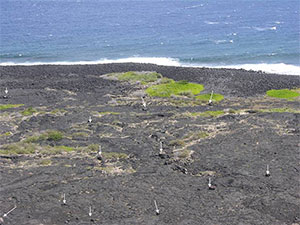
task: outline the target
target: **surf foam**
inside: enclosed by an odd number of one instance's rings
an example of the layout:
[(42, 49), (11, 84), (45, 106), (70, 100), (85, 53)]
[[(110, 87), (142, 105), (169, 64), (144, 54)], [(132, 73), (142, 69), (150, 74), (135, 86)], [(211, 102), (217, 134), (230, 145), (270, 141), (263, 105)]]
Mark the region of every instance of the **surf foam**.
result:
[(287, 75), (300, 75), (300, 66), (290, 65), (282, 63), (277, 63), (279, 64), (246, 64), (238, 65), (218, 66), (214, 67), (217, 68), (224, 68), (241, 69), (257, 71), (262, 71), (267, 73), (271, 73)]
[(147, 63), (159, 65), (170, 66), (181, 66), (178, 59), (162, 57), (131, 57), (127, 58), (117, 59), (113, 60), (109, 59), (104, 59), (93, 61), (79, 61), (73, 62), (69, 61), (53, 62), (26, 62), (20, 63), (10, 62), (0, 63), (0, 66), (14, 66), (19, 65), (24, 66), (45, 65), (88, 65), (99, 64), (120, 63)]
[(289, 75), (300, 75), (300, 66), (286, 64), (282, 63), (272, 64), (251, 64), (229, 65), (221, 65), (223, 66), (204, 64), (200, 64), (182, 63), (177, 59), (173, 58), (159, 57), (132, 57), (126, 58), (113, 60), (107, 59), (103, 59), (95, 61), (82, 61), (72, 62), (68, 61), (58, 62), (30, 62), (18, 63), (12, 62), (0, 63), (0, 66), (16, 66), (20, 65), (23, 66), (46, 65), (89, 65), (98, 64), (121, 63), (146, 63), (159, 65), (166, 66), (172, 66), (193, 67), (198, 67), (217, 68), (240, 69), (250, 70), (257, 71), (262, 71), (267, 73), (271, 73)]

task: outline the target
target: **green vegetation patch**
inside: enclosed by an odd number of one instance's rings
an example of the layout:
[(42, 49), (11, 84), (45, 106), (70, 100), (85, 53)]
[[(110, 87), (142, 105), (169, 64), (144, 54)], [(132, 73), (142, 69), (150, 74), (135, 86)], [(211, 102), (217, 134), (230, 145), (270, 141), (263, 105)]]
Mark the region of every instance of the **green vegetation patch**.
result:
[(300, 110), (298, 110), (290, 108), (273, 108), (271, 109), (262, 109), (258, 110), (259, 112), (274, 113), (272, 112), (282, 113), (286, 112), (291, 113), (300, 113)]
[(71, 152), (76, 150), (76, 148), (62, 145), (60, 146), (55, 146), (54, 148), (57, 150), (61, 150), (63, 152)]
[(169, 97), (172, 95), (180, 95), (184, 94), (184, 95), (188, 93), (188, 95), (194, 95), (198, 94), (204, 89), (203, 85), (194, 83), (190, 83), (186, 81), (179, 81), (177, 82), (173, 81), (165, 84), (154, 85), (146, 89), (146, 93), (151, 96), (160, 97)]
[(143, 83), (155, 82), (156, 81), (160, 78), (162, 78), (162, 75), (158, 73), (154, 72), (137, 72), (129, 71), (129, 72), (118, 74), (118, 76), (117, 76), (120, 81), (129, 81), (134, 82), (139, 81)]
[(192, 134), (190, 139), (192, 140), (196, 140), (206, 138), (210, 135), (206, 132), (196, 132)]
[(7, 137), (12, 135), (12, 133), (11, 132), (8, 132), (0, 134), (0, 137)]
[(272, 97), (286, 99), (290, 99), (300, 96), (300, 94), (298, 92), (287, 89), (281, 89), (277, 90), (273, 89), (271, 90), (270, 90), (266, 92), (267, 96)]
[(191, 117), (216, 117), (224, 114), (224, 111), (206, 111), (202, 112), (197, 112), (189, 113), (191, 112), (184, 114)]
[(36, 143), (40, 141), (47, 140), (47, 135), (45, 134), (41, 134), (43, 135), (39, 135), (31, 136), (29, 137), (24, 140), (25, 143)]
[(63, 113), (61, 114), (68, 112), (64, 109), (55, 109), (53, 110), (49, 113), (54, 114)]
[(34, 135), (29, 137), (24, 140), (25, 143), (36, 143), (38, 142), (47, 140), (52, 141), (58, 141), (62, 139), (63, 139), (63, 134), (59, 131), (48, 131), (47, 133), (39, 135)]
[[(211, 94), (201, 94), (203, 95), (196, 96), (196, 99), (198, 99), (204, 102), (204, 101), (206, 102), (210, 100)], [(214, 93), (212, 97), (212, 101), (217, 102), (222, 101), (224, 98), (224, 96), (220, 94)]]
[(39, 164), (43, 166), (50, 166), (52, 163), (53, 162), (49, 159), (44, 159), (40, 161)]
[(161, 84), (165, 84), (169, 83), (174, 82), (174, 80), (166, 77), (165, 77), (161, 78), (161, 79), (159, 83)]
[(3, 146), (1, 150), (0, 149), (0, 154), (5, 155), (15, 155), (26, 154), (24, 155), (30, 154), (34, 154), (36, 150), (36, 146), (33, 144), (23, 143), (19, 142), (21, 143), (10, 144)]
[(95, 152), (99, 150), (99, 145), (97, 144), (91, 144), (86, 148), (90, 151)]
[(47, 134), (47, 140), (52, 141), (58, 141), (62, 139), (63, 139), (63, 134), (59, 131), (49, 131)]
[(23, 104), (5, 104), (1, 105), (0, 103), (0, 110), (3, 110), (13, 108), (17, 108), (25, 105)]
[(89, 136), (89, 134), (85, 132), (76, 132), (72, 134), (72, 138), (76, 138), (80, 137), (85, 138)]
[(32, 114), (37, 112), (37, 110), (31, 107), (28, 108), (21, 112), (22, 115), (24, 116), (28, 116), (32, 115)]
[(181, 151), (180, 151), (178, 155), (178, 158), (183, 159), (189, 158), (191, 156), (192, 152), (191, 150), (185, 149)]
[(172, 146), (180, 147), (184, 147), (186, 144), (184, 140), (181, 139), (178, 139), (170, 141), (169, 145)]

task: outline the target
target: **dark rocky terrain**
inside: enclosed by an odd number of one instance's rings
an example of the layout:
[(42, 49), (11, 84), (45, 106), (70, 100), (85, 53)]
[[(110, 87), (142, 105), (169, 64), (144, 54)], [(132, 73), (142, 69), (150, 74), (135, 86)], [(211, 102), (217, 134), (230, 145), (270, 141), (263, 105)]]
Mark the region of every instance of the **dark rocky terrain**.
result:
[[(269, 89), (300, 88), (299, 76), (276, 75), (238, 70), (155, 66), (150, 64), (106, 64), (102, 65), (62, 66), (14, 66), (0, 67), (1, 104), (25, 104), (16, 108), (0, 110), (0, 149), (7, 151), (34, 149), (35, 154), (0, 154), (0, 224), (38, 225), (67, 224), (97, 224), (156, 225), (170, 224), (174, 225), (217, 224), (300, 224), (300, 206), (299, 165), (300, 155), (299, 132), (300, 116), (299, 97), (292, 100), (270, 98), (264, 95)], [(225, 96), (224, 100), (211, 106), (188, 98), (153, 98), (146, 95), (147, 109), (142, 108), (141, 97), (145, 85), (103, 79), (102, 74), (128, 71), (156, 71), (169, 78), (199, 83), (205, 86), (204, 94), (212, 90)], [(223, 111), (219, 116), (193, 116), (194, 111), (200, 113), (206, 111)], [(102, 146), (104, 160), (97, 160), (98, 145)], [(49, 138), (48, 131), (60, 132), (61, 138)], [(209, 177), (216, 190), (208, 190)], [(6, 86), (9, 91), (8, 98), (2, 98)], [(2, 216), (16, 205), (17, 208), (5, 217)], [(156, 216), (154, 199), (161, 213)], [(267, 164), (272, 176), (265, 176)], [(163, 146), (163, 154), (159, 154), (160, 142)], [(23, 110), (33, 111), (27, 115)], [(63, 205), (63, 194), (67, 201)], [(93, 122), (87, 123), (90, 116)], [(92, 216), (88, 215), (91, 206)]]

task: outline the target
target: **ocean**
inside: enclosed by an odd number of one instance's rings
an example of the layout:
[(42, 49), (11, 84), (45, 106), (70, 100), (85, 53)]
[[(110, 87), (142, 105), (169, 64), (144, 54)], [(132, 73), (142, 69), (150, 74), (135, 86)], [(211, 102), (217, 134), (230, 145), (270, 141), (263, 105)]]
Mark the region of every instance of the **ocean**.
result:
[(293, 0), (125, 0), (0, 0), (0, 65), (72, 64), (86, 64), (120, 62), (134, 62), (153, 63), (161, 65), (207, 67), (242, 68), (275, 73), (300, 75), (300, 47), (299, 0)]

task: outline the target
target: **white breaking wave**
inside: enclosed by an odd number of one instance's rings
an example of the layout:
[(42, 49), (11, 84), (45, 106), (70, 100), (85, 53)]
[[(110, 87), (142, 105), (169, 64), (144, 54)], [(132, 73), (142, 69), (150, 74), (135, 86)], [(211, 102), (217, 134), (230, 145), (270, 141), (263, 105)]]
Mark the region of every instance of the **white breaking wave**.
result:
[(90, 65), (97, 64), (120, 63), (143, 63), (160, 65), (165, 66), (172, 66), (191, 67), (195, 67), (220, 68), (237, 69), (241, 69), (257, 71), (262, 71), (267, 73), (271, 73), (289, 75), (296, 75), (300, 76), (300, 66), (286, 64), (282, 63), (272, 64), (251, 64), (231, 65), (219, 66), (215, 65), (201, 64), (180, 63), (178, 59), (173, 58), (159, 57), (131, 57), (129, 58), (118, 59), (114, 60), (104, 59), (96, 61), (92, 61), (64, 62), (38, 62), (30, 63), (32, 62), (18, 63), (10, 62), (4, 63), (0, 63), (0, 66), (15, 66), (19, 65), (23, 66), (44, 65)]
[(254, 30), (260, 31), (273, 30), (277, 30), (277, 27), (275, 26), (271, 27), (253, 27)]
[(23, 66), (44, 65), (89, 65), (98, 64), (119, 63), (147, 63), (159, 65), (170, 66), (181, 66), (178, 59), (162, 57), (131, 57), (127, 58), (111, 60), (109, 59), (104, 59), (93, 61), (80, 61), (72, 62), (68, 61), (54, 62), (30, 62), (18, 63), (12, 62), (0, 63), (0, 66), (14, 66), (19, 65)]
[(219, 24), (219, 22), (209, 21), (204, 21), (204, 23), (212, 25)]
[(257, 71), (262, 71), (267, 73), (271, 73), (289, 75), (300, 75), (300, 66), (290, 65), (282, 63), (277, 63), (279, 64), (246, 64), (238, 65), (218, 66), (214, 67), (217, 68), (224, 68), (241, 69)]
[(216, 44), (231, 43), (233, 43), (233, 40), (215, 40), (213, 42)]
[(198, 5), (194, 5), (189, 7), (185, 7), (185, 9), (190, 9), (194, 8), (203, 7), (204, 5), (205, 4), (202, 4)]

